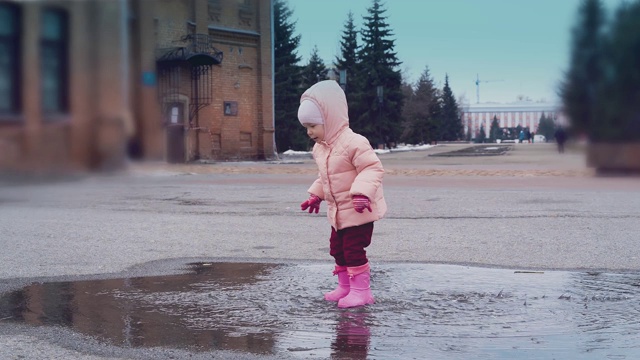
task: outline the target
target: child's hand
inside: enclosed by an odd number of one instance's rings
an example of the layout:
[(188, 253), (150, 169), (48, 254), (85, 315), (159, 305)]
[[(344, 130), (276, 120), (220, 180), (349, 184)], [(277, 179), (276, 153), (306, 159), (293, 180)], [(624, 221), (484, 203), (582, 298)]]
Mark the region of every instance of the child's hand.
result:
[(369, 212), (372, 212), (372, 209), (370, 205), (370, 201), (366, 196), (360, 195), (354, 195), (352, 200), (354, 208), (358, 213), (363, 213), (365, 208), (369, 210)]
[(301, 210), (303, 211), (307, 209), (308, 207), (308, 212), (311, 213), (315, 210), (315, 214), (319, 212), (320, 204), (322, 200), (317, 196), (313, 194), (311, 194), (308, 200), (304, 201), (301, 205)]

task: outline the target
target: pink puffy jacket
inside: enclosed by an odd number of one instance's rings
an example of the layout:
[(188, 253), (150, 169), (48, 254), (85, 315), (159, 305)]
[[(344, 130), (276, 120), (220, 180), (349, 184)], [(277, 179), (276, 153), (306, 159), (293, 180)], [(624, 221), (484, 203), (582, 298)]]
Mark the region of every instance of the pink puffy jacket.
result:
[[(332, 226), (337, 230), (360, 225), (381, 219), (384, 215), (387, 209), (382, 186), (384, 171), (382, 164), (366, 138), (353, 132), (349, 127), (348, 108), (345, 94), (338, 84), (332, 80), (327, 80), (316, 83), (302, 94), (301, 101), (310, 100), (316, 103), (321, 110), (324, 121), (325, 137), (323, 142), (315, 144), (313, 150), (313, 156), (318, 166), (319, 172), (318, 178), (307, 191), (326, 201), (328, 207), (327, 216)], [(356, 212), (353, 207), (352, 200), (353, 195), (365, 195), (371, 200), (372, 213), (365, 209), (363, 213)]]

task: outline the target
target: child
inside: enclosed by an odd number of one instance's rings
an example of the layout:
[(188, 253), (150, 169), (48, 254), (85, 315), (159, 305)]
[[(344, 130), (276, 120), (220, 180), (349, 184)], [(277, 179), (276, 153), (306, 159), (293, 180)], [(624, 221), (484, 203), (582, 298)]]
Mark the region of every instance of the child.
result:
[(344, 308), (372, 304), (374, 300), (370, 288), (370, 268), (365, 249), (370, 244), (373, 230), (373, 222), (382, 218), (387, 208), (384, 198), (382, 184), (384, 170), (380, 161), (366, 138), (353, 132), (349, 127), (348, 108), (345, 94), (340, 86), (334, 80), (325, 80), (317, 83), (303, 93), (298, 113), (299, 122), (307, 129), (307, 135), (314, 141), (313, 156), (319, 168), (319, 176), (309, 189), (310, 198), (301, 204), (301, 209), (317, 213), (323, 199), (328, 203), (327, 216), (332, 227), (330, 239), (330, 255), (334, 257), (336, 265), (333, 273), (338, 275), (338, 287), (324, 296), (327, 301), (337, 301), (339, 307)]

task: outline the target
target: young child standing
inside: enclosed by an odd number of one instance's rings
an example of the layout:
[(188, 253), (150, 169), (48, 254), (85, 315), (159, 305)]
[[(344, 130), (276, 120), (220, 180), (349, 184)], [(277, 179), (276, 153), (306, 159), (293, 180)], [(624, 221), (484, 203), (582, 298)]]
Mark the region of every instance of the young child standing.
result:
[(334, 275), (338, 275), (338, 285), (336, 289), (323, 295), (327, 301), (337, 301), (339, 307), (344, 308), (372, 304), (374, 300), (370, 288), (370, 268), (365, 249), (371, 242), (374, 221), (381, 219), (385, 214), (387, 207), (384, 199), (382, 183), (384, 172), (383, 166), (366, 138), (354, 132), (349, 128), (348, 107), (345, 94), (341, 87), (334, 80), (325, 80), (317, 83), (305, 91), (301, 97), (298, 118), (307, 131), (307, 135), (314, 141), (313, 155), (319, 170), (319, 176), (309, 189), (310, 198), (301, 204), (301, 209), (317, 213), (323, 200), (328, 204), (327, 216), (332, 228), (330, 239), (330, 254), (336, 260)]

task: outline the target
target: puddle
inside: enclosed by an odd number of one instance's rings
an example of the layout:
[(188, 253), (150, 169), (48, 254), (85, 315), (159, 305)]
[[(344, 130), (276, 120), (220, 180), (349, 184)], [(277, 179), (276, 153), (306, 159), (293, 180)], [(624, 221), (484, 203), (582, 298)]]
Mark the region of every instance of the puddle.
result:
[(201, 352), (224, 350), (253, 354), (305, 359), (343, 358), (356, 359), (428, 358), (493, 359), (532, 358), (631, 359), (640, 357), (640, 274), (572, 272), (519, 272), (512, 270), (417, 264), (373, 264), (372, 283), (376, 304), (362, 308), (342, 310), (322, 299), (322, 292), (331, 290), (337, 278), (331, 277), (332, 264), (314, 265), (254, 263), (199, 263), (189, 265), (189, 271), (178, 275), (86, 281), (38, 283), (0, 296), (0, 324), (23, 323), (34, 325), (63, 326), (114, 345), (127, 348), (166, 347)]

